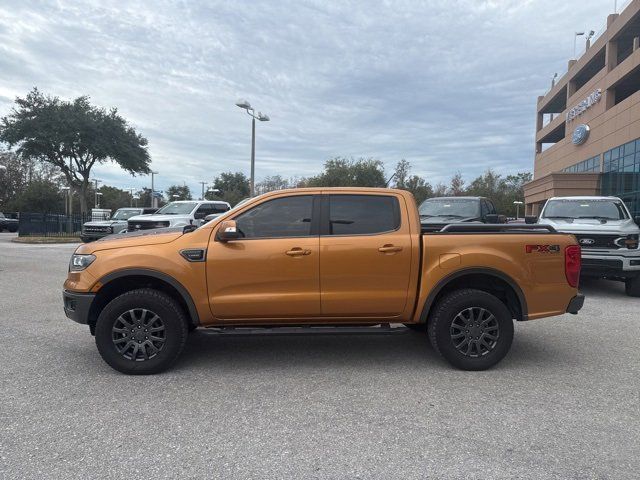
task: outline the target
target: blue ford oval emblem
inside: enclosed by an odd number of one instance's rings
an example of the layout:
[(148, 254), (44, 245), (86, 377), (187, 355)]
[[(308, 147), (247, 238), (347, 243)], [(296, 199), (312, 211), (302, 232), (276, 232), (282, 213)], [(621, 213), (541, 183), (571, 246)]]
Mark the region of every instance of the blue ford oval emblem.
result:
[(575, 145), (581, 145), (586, 142), (589, 135), (590, 130), (589, 126), (585, 124), (581, 124), (576, 127), (573, 133), (572, 138), (572, 143)]

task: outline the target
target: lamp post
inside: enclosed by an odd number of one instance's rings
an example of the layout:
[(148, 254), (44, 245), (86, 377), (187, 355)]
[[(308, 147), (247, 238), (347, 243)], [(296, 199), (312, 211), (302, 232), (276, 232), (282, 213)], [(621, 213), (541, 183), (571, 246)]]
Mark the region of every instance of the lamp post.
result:
[(524, 202), (520, 201), (515, 201), (512, 203), (516, 205), (516, 219), (520, 218), (519, 217), (519, 208), (521, 204), (522, 206)]
[(69, 216), (69, 195), (70, 187), (66, 186), (61, 188), (61, 189), (64, 193), (65, 205), (65, 216)]
[(247, 100), (241, 99), (236, 102), (236, 106), (245, 110), (252, 118), (252, 129), (251, 152), (251, 163), (250, 186), (250, 196), (253, 197), (255, 192), (255, 120), (263, 121), (268, 121), (270, 120), (269, 116), (260, 112), (255, 112), (250, 103)]
[(197, 183), (200, 183), (202, 187), (202, 191), (200, 200), (204, 200), (205, 194), (205, 187), (207, 184), (207, 182), (201, 181)]
[(96, 192), (96, 208), (99, 209), (100, 207), (100, 198), (103, 194), (100, 192)]
[(583, 31), (581, 32), (575, 32), (574, 35), (574, 41), (573, 56), (574, 60), (576, 57), (577, 36), (582, 36), (586, 33)]
[(93, 180), (95, 183), (95, 197), (94, 204), (96, 209), (99, 208), (99, 203), (98, 184), (103, 181), (95, 178)]
[(154, 171), (150, 171), (151, 177), (151, 203), (150, 208), (155, 208), (156, 201), (155, 197), (154, 180), (154, 176), (158, 174), (160, 172)]

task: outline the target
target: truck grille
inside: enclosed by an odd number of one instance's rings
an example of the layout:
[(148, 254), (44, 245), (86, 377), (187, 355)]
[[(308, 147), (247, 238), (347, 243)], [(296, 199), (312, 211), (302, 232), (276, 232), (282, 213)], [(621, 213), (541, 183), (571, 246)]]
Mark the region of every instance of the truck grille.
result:
[(162, 228), (168, 227), (170, 223), (169, 221), (137, 221), (133, 222), (129, 221), (128, 224), (128, 231), (131, 232), (140, 230), (144, 230)]
[(106, 226), (83, 226), (83, 232), (88, 233), (111, 233), (111, 231), (110, 227)]
[(596, 259), (582, 258), (582, 267), (586, 269), (590, 267), (611, 268), (609, 269), (621, 270), (623, 265), (622, 260), (612, 259)]
[(581, 247), (585, 249), (617, 249), (621, 248), (616, 242), (616, 240), (621, 239), (620, 235), (584, 234), (575, 234), (576, 237)]

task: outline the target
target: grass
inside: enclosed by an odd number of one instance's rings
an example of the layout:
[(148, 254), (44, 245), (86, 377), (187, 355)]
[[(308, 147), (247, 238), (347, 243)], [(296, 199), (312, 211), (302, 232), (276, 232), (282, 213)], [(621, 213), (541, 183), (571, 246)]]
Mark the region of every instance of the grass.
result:
[(31, 236), (25, 236), (21, 237), (14, 237), (11, 241), (16, 243), (35, 244), (45, 244), (68, 243), (80, 243), (81, 241), (79, 237), (53, 237)]

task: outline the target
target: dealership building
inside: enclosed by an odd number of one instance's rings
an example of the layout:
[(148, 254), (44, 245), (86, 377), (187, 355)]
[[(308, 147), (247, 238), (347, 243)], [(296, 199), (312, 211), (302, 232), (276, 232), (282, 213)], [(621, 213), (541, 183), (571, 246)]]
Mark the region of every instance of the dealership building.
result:
[(554, 196), (587, 195), (609, 195), (621, 197), (635, 216), (640, 214), (640, 0), (633, 0), (621, 13), (608, 16), (606, 29), (590, 44), (588, 39), (586, 51), (578, 60), (569, 60), (567, 73), (557, 80), (546, 95), (538, 97), (535, 145), (534, 179), (525, 186), (526, 214), (537, 215), (547, 199)]

